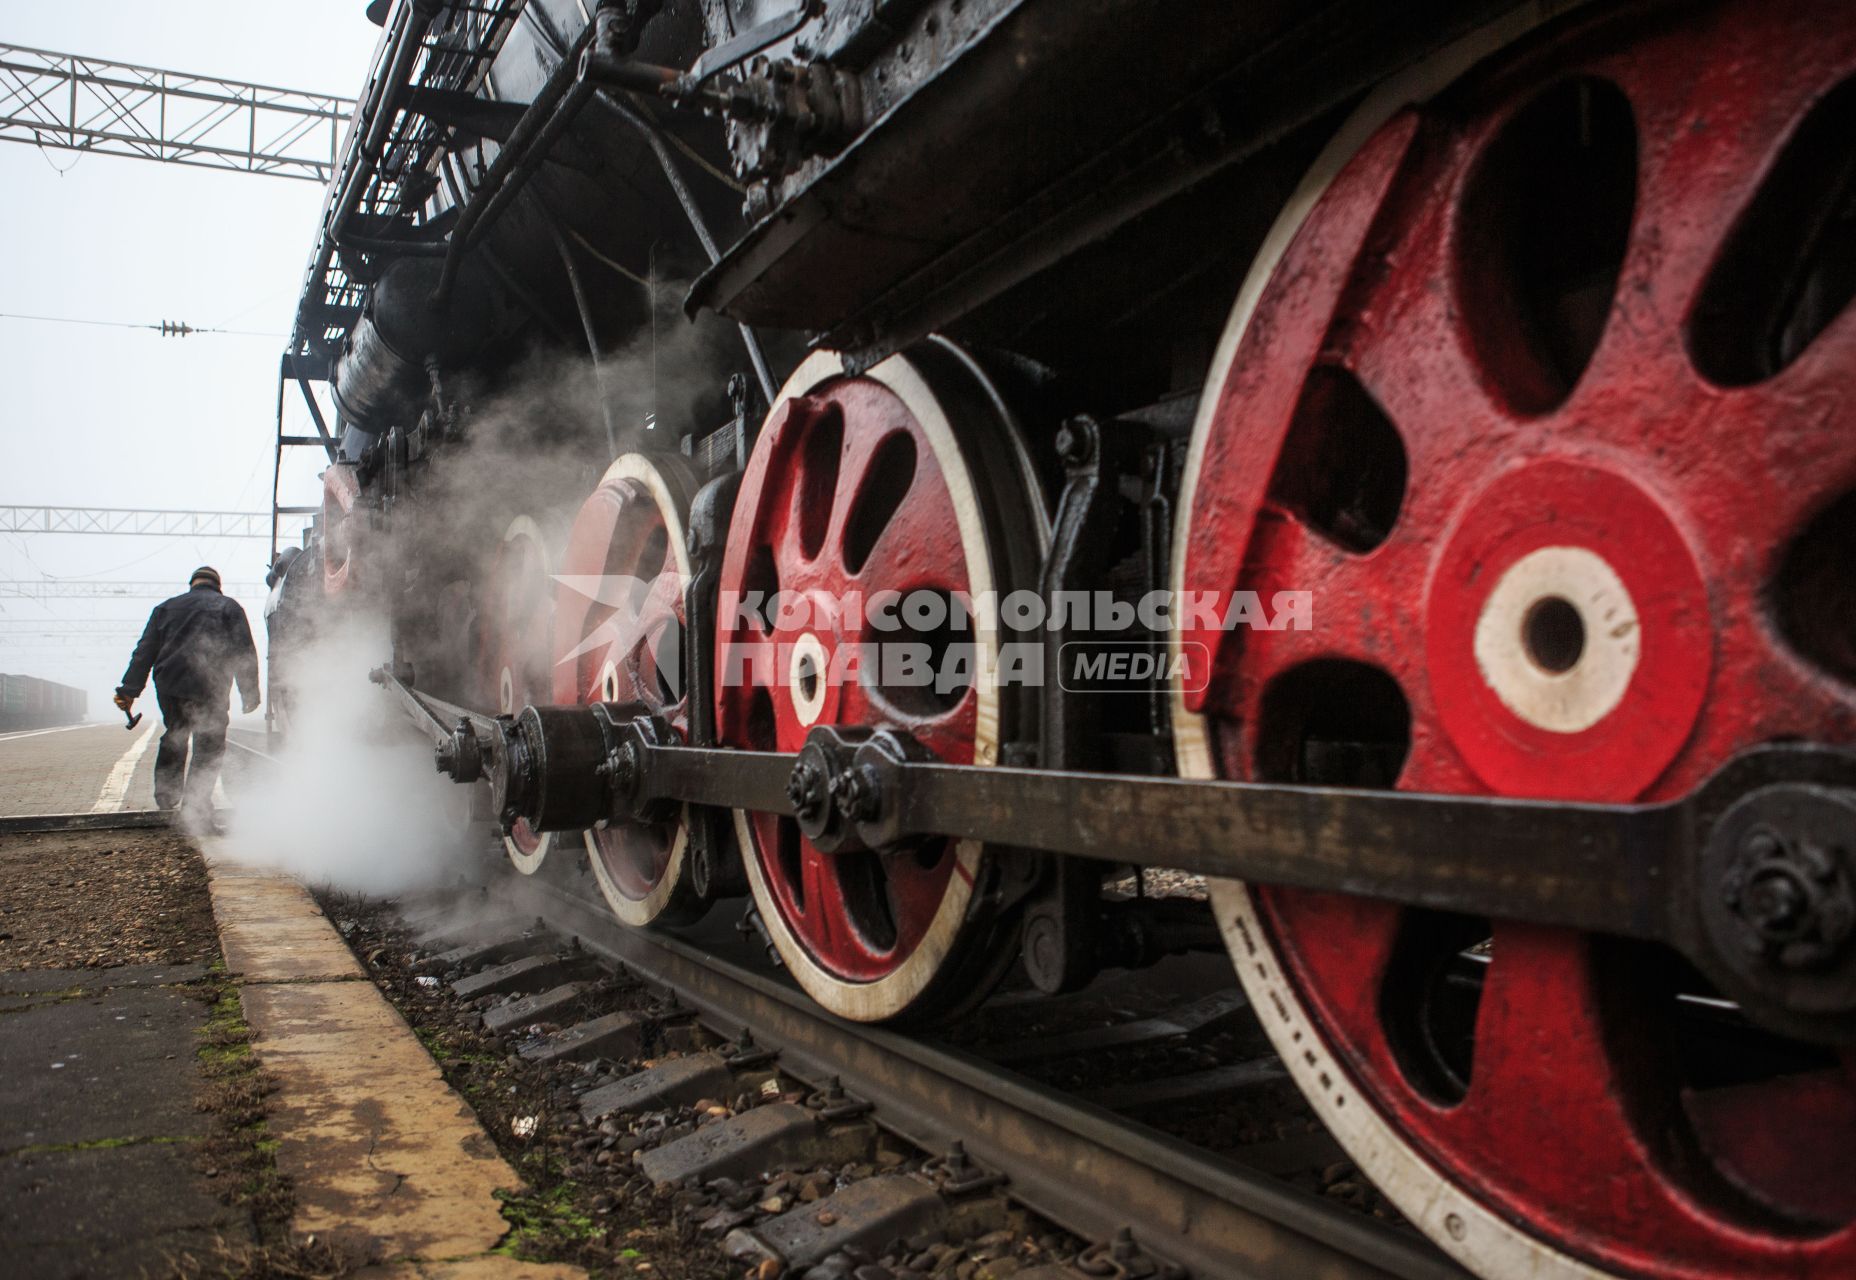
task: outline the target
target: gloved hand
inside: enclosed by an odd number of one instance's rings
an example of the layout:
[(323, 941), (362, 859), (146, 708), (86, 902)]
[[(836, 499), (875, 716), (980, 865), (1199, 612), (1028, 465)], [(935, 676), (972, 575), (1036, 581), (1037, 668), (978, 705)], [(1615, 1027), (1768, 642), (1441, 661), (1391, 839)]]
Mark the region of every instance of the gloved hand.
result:
[(135, 699), (118, 691), (113, 698), (113, 702), (123, 713), (128, 713), (131, 709)]
[(260, 703), (260, 698), (254, 695), (246, 695), (242, 702), (242, 713), (248, 715), (255, 713), (259, 709)]

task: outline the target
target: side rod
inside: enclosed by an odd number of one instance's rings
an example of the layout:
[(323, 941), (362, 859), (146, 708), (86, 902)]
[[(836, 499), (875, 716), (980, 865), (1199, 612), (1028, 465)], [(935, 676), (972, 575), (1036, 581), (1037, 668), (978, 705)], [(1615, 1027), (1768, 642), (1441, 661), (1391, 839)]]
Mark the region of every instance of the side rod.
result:
[[(1653, 805), (1599, 805), (999, 767), (978, 768), (897, 758), (866, 751), (849, 768), (864, 771), (870, 815), (841, 851), (946, 837), (1299, 888), (1327, 890), (1495, 918), (1522, 908), (1530, 920), (1635, 937), (1665, 938), (1690, 893), (1684, 869), (1693, 816), (1687, 801)], [(689, 747), (641, 745), (640, 782), (658, 799), (782, 812), (795, 810), (787, 790), (797, 757)]]

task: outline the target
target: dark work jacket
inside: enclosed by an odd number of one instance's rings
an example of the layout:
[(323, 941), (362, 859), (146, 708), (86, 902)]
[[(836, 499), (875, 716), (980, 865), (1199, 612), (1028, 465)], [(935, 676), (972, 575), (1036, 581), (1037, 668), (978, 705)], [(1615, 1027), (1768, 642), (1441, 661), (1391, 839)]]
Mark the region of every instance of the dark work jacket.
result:
[(154, 607), (117, 693), (133, 698), (140, 695), (151, 673), (164, 699), (208, 703), (223, 709), (234, 677), (246, 702), (259, 697), (257, 654), (245, 614), (239, 604), (210, 585), (201, 584)]

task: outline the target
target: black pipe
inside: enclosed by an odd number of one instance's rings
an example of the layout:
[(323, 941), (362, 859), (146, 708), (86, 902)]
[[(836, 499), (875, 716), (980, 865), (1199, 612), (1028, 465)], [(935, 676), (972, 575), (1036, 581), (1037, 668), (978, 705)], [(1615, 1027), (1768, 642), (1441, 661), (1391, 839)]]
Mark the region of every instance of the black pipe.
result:
[[(325, 280), (346, 223), (379, 162), (390, 122), (399, 111), (402, 99), (411, 92), (409, 77), (423, 38), (442, 8), (438, 0), (415, 0), (407, 11), (409, 17), (396, 36), (396, 43), (388, 60), (382, 89), (375, 102), (376, 112), (367, 122), (367, 133), (361, 140), (357, 164), (339, 193), (333, 191), (310, 279), (313, 283)], [(293, 349), (307, 340), (300, 310), (293, 328)]]
[[(721, 254), (701, 212), (672, 155), (657, 124), (628, 103), (602, 91), (597, 95), (600, 105), (615, 114), (642, 134), (657, 158), (665, 176), (711, 264), (719, 262)], [(776, 388), (757, 336), (747, 324), (738, 323), (738, 329), (766, 401), (770, 406), (776, 398)]]
[(591, 96), (595, 86), (581, 77), (580, 55), (595, 26), (591, 24), (582, 30), (572, 56), (562, 58), (508, 137), (453, 229), (434, 301), (442, 304), (449, 295), (464, 250), (499, 218), (533, 173), (545, 162), (552, 146), (572, 123)]
[(577, 264), (553, 214), (539, 199), (533, 201), (539, 211), (542, 222), (553, 240), (567, 276), (582, 324), (597, 386), (610, 457), (616, 458), (619, 454), (618, 432), (612, 417), (611, 398), (601, 355), (601, 347), (590, 305)]
[[(544, 86), (514, 128), (459, 217), (450, 237), (434, 301), (441, 306), (452, 289), (463, 252), (501, 217), (582, 110), (594, 98), (638, 130), (650, 146), (711, 264), (720, 260), (719, 249), (655, 122), (600, 89), (602, 83), (662, 94), (670, 92), (683, 78), (676, 69), (628, 61), (611, 51), (617, 25), (597, 21), (584, 27), (569, 51), (553, 50), (561, 57)], [(777, 390), (758, 339), (748, 325), (737, 324), (748, 356), (767, 403), (773, 403)], [(551, 226), (586, 326), (594, 344), (582, 291), (570, 255)], [(617, 439), (608, 420), (608, 436)]]

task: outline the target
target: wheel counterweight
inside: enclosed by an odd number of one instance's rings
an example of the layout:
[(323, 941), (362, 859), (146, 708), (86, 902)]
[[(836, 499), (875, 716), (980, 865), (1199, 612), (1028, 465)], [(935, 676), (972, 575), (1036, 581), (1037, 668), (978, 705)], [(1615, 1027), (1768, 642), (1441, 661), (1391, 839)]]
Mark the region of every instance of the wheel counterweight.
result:
[[(1176, 541), (1180, 590), (1313, 593), (1307, 630), (1185, 632), (1210, 658), (1175, 687), (1181, 771), (1197, 776), (1617, 802), (1680, 796), (1738, 750), (1773, 740), (1850, 741), (1856, 716), (1845, 630), (1856, 442), (1847, 390), (1856, 355), (1846, 254), (1856, 76), (1856, 17), (1838, 5), (1736, 3), (1676, 12), (1647, 5), (1565, 25), (1499, 51), (1457, 78), (1492, 42), (1467, 46), (1379, 96), (1311, 174), (1244, 288), (1199, 414)], [(1856, 1074), (1849, 1054), (1761, 1033), (1669, 953), (1606, 939), (1225, 882), (1213, 897), (1242, 980), (1303, 1089), (1369, 1175), (1431, 1236), (1482, 1275), (1834, 1276), (1856, 1272), (1856, 1201), (1845, 1160), (1856, 1135)]]

